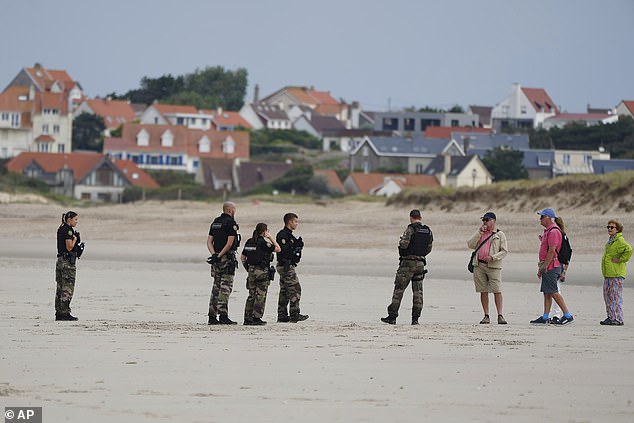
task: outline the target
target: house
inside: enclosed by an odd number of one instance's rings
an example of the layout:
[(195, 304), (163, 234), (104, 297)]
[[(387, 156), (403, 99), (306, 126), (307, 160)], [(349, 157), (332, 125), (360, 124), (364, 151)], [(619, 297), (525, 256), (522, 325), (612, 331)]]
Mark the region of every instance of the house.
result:
[(298, 119), (293, 122), (294, 129), (306, 132), (322, 140), (322, 151), (329, 151), (332, 149), (341, 150), (341, 139), (338, 133), (346, 129), (343, 123), (333, 116), (322, 115), (311, 111), (301, 115)]
[(158, 102), (154, 102), (144, 110), (139, 119), (141, 124), (174, 125), (185, 126), (192, 129), (210, 130), (211, 125), (212, 114), (201, 114), (193, 105), (182, 105), (162, 104)]
[(283, 176), (292, 168), (292, 164), (281, 162), (253, 162), (234, 159), (202, 158), (195, 177), (195, 181), (200, 184), (208, 186), (212, 186), (215, 190), (223, 190), (237, 192), (247, 192), (259, 185), (271, 182)]
[(436, 176), (441, 186), (458, 187), (466, 186), (474, 188), (483, 185), (490, 184), (494, 181), (491, 174), (477, 155), (459, 156), (454, 156), (447, 154), (437, 156), (428, 166), (425, 170), (426, 175)]
[(254, 129), (269, 129), (273, 130), (280, 129), (291, 129), (292, 126), (291, 121), (286, 111), (281, 109), (279, 105), (269, 105), (257, 103), (245, 103), (238, 114)]
[(545, 90), (541, 88), (523, 88), (517, 83), (512, 85), (512, 90), (509, 95), (493, 108), (491, 115), (493, 128), (498, 132), (506, 129), (521, 128), (539, 128), (547, 118), (559, 114), (558, 108)]
[(220, 131), (231, 131), (251, 129), (251, 125), (236, 111), (225, 111), (221, 108), (219, 108), (214, 111), (201, 110), (200, 113), (211, 116), (211, 128)]
[(548, 130), (552, 128), (562, 128), (571, 124), (577, 124), (587, 126), (593, 126), (601, 124), (609, 124), (618, 122), (618, 114), (596, 113), (562, 113), (546, 118), (543, 123), (541, 128)]
[(459, 127), (479, 127), (479, 118), (476, 114), (466, 113), (434, 112), (417, 112), (398, 111), (394, 112), (375, 112), (375, 130), (396, 132), (401, 135), (421, 136), (429, 126)]
[(25, 152), (15, 157), (8, 162), (7, 169), (11, 172), (19, 173), (45, 181), (51, 188), (54, 193), (70, 196), (82, 200), (119, 202), (126, 187), (135, 186), (147, 189), (160, 187), (150, 176), (131, 162), (126, 160), (112, 160), (103, 154), (88, 152), (62, 153), (37, 153)]
[(595, 174), (603, 174), (620, 171), (634, 171), (634, 160), (626, 159), (612, 159), (610, 160), (593, 160), (593, 169)]
[(550, 179), (559, 176), (578, 174), (585, 174), (596, 173), (595, 163), (601, 163), (610, 162), (610, 153), (603, 151), (573, 150), (535, 150), (528, 149), (520, 151), (524, 152), (523, 165), (528, 172), (530, 179)]
[(626, 117), (634, 118), (634, 100), (631, 101), (623, 100), (617, 105), (616, 110), (616, 114), (619, 116), (628, 116)]
[(113, 158), (131, 160), (143, 169), (172, 170), (179, 170), (196, 174), (201, 158), (232, 158), (249, 159), (249, 133), (244, 131), (223, 131), (191, 129), (184, 126), (152, 124), (125, 124), (122, 129), (121, 138), (105, 138), (103, 152)]
[(114, 130), (127, 123), (133, 123), (137, 117), (134, 109), (129, 101), (122, 100), (102, 99), (84, 99), (73, 112), (73, 118), (76, 118), (83, 113), (93, 114), (102, 118), (106, 127), (104, 134), (106, 137), (110, 137), (110, 131)]
[(493, 107), (491, 106), (486, 106), (470, 105), (467, 111), (467, 113), (473, 114), (479, 116), (479, 123), (480, 127), (485, 128), (491, 128), (492, 126), (491, 115)]
[(38, 91), (34, 85), (11, 85), (4, 92), (0, 93), (0, 158), (11, 158), (23, 152), (57, 152), (62, 153), (71, 151), (72, 121), (67, 94), (62, 92)]
[(344, 185), (347, 192), (351, 194), (364, 194), (384, 196), (390, 196), (399, 192), (404, 189), (416, 187), (425, 187), (434, 188), (440, 186), (436, 177), (427, 175), (403, 174), (371, 173), (351, 172), (345, 180)]
[(292, 108), (298, 106), (305, 107), (320, 115), (333, 117), (343, 123), (344, 127), (349, 129), (358, 128), (361, 122), (365, 117), (360, 117), (360, 106), (358, 102), (353, 102), (350, 104), (335, 99), (329, 92), (316, 90), (312, 87), (296, 86), (286, 86), (259, 101), (259, 103), (271, 106), (278, 106), (280, 109), (289, 113)]
[(367, 173), (385, 170), (418, 174), (423, 174), (424, 170), (438, 154), (464, 155), (462, 148), (455, 140), (437, 139), (427, 139), (421, 136), (412, 138), (398, 137), (366, 136), (350, 153), (350, 172), (361, 171)]
[(78, 82), (73, 80), (65, 70), (53, 70), (47, 69), (39, 63), (35, 63), (33, 67), (29, 68), (23, 68), (6, 87), (5, 91), (11, 87), (33, 87), (36, 92), (42, 93), (47, 92), (64, 94), (65, 99), (70, 103), (67, 105), (68, 110), (72, 110), (72, 105), (77, 104), (83, 99), (84, 95), (81, 87)]

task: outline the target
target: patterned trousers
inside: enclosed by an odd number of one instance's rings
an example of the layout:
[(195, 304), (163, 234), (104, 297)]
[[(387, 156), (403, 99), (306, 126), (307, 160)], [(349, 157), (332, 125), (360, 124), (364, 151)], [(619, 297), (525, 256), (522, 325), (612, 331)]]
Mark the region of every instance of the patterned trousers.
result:
[(262, 268), (254, 266), (249, 266), (246, 287), (248, 291), (248, 297), (245, 305), (244, 320), (247, 321), (254, 319), (261, 319), (264, 313), (268, 288), (270, 284), (268, 268)]
[(229, 297), (232, 291), (235, 271), (235, 263), (234, 258), (230, 253), (221, 257), (219, 262), (211, 266), (211, 275), (213, 282), (209, 304), (209, 316), (216, 317), (218, 314), (223, 315), (228, 315), (228, 305)]
[(280, 288), (278, 302), (278, 318), (282, 317), (295, 316), (300, 314), (300, 308), (299, 304), (301, 297), (301, 287), (295, 270), (295, 266), (291, 265), (289, 266), (277, 266), (276, 270), (279, 275), (280, 281)]
[(71, 313), (70, 304), (74, 292), (76, 273), (76, 266), (71, 264), (69, 260), (61, 257), (58, 257), (56, 264), (56, 283), (57, 283), (55, 299), (55, 310), (57, 315), (65, 315)]
[(618, 321), (619, 322), (623, 322), (623, 300), (622, 295), (624, 278), (620, 277), (614, 278), (604, 278), (603, 294), (607, 315), (609, 319)]
[(401, 260), (396, 275), (394, 285), (394, 289), (391, 303), (387, 308), (389, 316), (397, 317), (403, 295), (411, 280), (412, 284), (413, 299), (412, 318), (419, 318), (422, 311), (423, 305), (423, 288), (424, 264), (422, 261), (408, 260)]

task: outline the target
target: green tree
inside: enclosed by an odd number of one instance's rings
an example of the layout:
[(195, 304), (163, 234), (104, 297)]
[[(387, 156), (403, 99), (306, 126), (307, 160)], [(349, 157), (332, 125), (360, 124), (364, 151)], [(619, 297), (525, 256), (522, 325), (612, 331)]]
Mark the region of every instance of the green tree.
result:
[(448, 112), (453, 113), (464, 113), (464, 110), (461, 105), (455, 104), (453, 107), (448, 110)]
[(485, 166), (493, 176), (495, 181), (512, 180), (524, 179), (528, 178), (528, 173), (523, 164), (523, 158), (524, 154), (522, 151), (503, 149), (499, 147), (492, 150), (488, 151), (482, 160)]
[(72, 130), (72, 150), (89, 150), (101, 152), (103, 143), (102, 134), (106, 127), (102, 118), (96, 115), (87, 113), (83, 113), (73, 119)]

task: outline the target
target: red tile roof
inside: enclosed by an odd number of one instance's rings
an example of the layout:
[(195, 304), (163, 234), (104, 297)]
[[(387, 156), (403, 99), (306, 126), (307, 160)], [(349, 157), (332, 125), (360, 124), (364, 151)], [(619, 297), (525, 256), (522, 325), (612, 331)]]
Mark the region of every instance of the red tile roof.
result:
[(198, 110), (194, 106), (188, 105), (180, 105), (164, 104), (156, 103), (152, 105), (159, 113), (164, 114), (198, 114)]
[(129, 160), (118, 160), (112, 160), (116, 167), (125, 175), (132, 185), (144, 188), (151, 189), (159, 188), (160, 186), (155, 180), (142, 169), (141, 169), (133, 162)]
[[(65, 166), (72, 170), (75, 183), (80, 181), (105, 160), (109, 160), (104, 154), (89, 152), (57, 153), (41, 153), (23, 152), (9, 161), (7, 164), (7, 168), (10, 172), (21, 173), (30, 163), (35, 162), (47, 173), (56, 173)], [(146, 173), (137, 167), (133, 162), (126, 160), (118, 160), (112, 163), (122, 172), (132, 185), (139, 186), (146, 188), (157, 188), (160, 186)]]
[(491, 133), (493, 130), (489, 128), (471, 127), (455, 127), (433, 126), (427, 126), (425, 130), (425, 138), (442, 139), (451, 139), (453, 133)]
[[(185, 153), (194, 157), (227, 158), (249, 158), (249, 133), (244, 131), (225, 131), (190, 129), (184, 126), (144, 124), (124, 124), (121, 138), (105, 138), (104, 143), (104, 152), (112, 152), (124, 150), (131, 152), (145, 152), (156, 151)], [(222, 143), (229, 137), (235, 141), (235, 150), (233, 154), (225, 154), (222, 150)], [(198, 143), (205, 135), (211, 143), (211, 151), (207, 153), (198, 152)], [(173, 136), (173, 147), (161, 146), (161, 137), (168, 129)], [(137, 135), (143, 130), (147, 131), (149, 138), (149, 146), (139, 146), (137, 142)]]
[(623, 100), (624, 106), (629, 110), (630, 114), (634, 116), (634, 101), (629, 101)]
[(1, 93), (0, 94), (0, 110), (5, 111), (31, 111), (33, 107), (33, 103), (32, 99), (28, 100), (20, 100), (20, 97), (24, 97), (28, 98), (29, 94), (29, 87), (23, 86), (11, 86)]
[(367, 194), (383, 185), (387, 178), (391, 179), (395, 181), (404, 188), (409, 188), (417, 186), (436, 187), (441, 186), (435, 177), (430, 175), (408, 174), (361, 173), (359, 172), (352, 172), (349, 176), (351, 177), (359, 191), (361, 193)]
[(128, 101), (100, 99), (91, 99), (86, 101), (87, 105), (92, 109), (94, 113), (102, 118), (108, 129), (118, 128), (124, 123), (134, 122), (136, 116), (135, 112), (131, 105)]
[(247, 129), (251, 129), (251, 125), (237, 112), (233, 111), (222, 111), (221, 113), (213, 112), (213, 123), (216, 128), (221, 127), (242, 127)]
[(346, 190), (342, 182), (336, 172), (333, 170), (315, 169), (314, 174), (318, 176), (324, 176), (326, 179), (328, 187), (334, 190), (338, 191), (342, 193), (346, 193)]
[(69, 76), (69, 74), (64, 70), (48, 70), (39, 64), (37, 64), (32, 68), (25, 68), (25, 70), (31, 77), (40, 91), (45, 91), (49, 90), (55, 82), (59, 82), (64, 93), (68, 93), (73, 88), (78, 84)]
[(559, 111), (555, 104), (543, 88), (521, 88), (523, 92), (529, 100), (537, 112), (555, 113), (559, 113)]
[(41, 135), (39, 135), (35, 140), (35, 141), (42, 142), (54, 142), (55, 140), (52, 136), (43, 134)]

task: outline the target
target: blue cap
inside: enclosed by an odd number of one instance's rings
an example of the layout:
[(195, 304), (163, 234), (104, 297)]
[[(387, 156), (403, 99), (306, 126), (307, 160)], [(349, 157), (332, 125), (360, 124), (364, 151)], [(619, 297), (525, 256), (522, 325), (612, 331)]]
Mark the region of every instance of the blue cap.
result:
[(537, 214), (542, 216), (546, 216), (550, 218), (556, 218), (556, 215), (553, 209), (551, 208), (546, 208), (540, 212), (537, 212)]
[(496, 220), (496, 216), (495, 213), (491, 212), (487, 212), (483, 215), (482, 219), (491, 219)]

